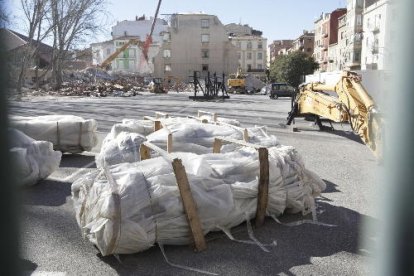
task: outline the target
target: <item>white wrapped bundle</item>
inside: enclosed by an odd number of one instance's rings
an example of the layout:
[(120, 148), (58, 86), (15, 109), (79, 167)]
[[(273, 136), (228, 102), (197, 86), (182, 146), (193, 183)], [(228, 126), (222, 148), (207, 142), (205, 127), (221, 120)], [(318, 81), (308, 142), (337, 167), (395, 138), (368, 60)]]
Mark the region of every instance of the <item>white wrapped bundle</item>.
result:
[(45, 141), (36, 141), (23, 133), (15, 129), (9, 129), (10, 143), (10, 154), (16, 168), (17, 178), (21, 185), (27, 186), (36, 184), (39, 180), (47, 178), (48, 176), (58, 168), (60, 163), (62, 154), (58, 151), (54, 151), (52, 143)]
[(23, 117), (17, 116), (11, 117), (11, 126), (23, 132), (34, 139), (48, 141), (52, 143), (55, 150), (72, 153), (78, 153), (84, 151), (90, 151), (97, 143), (97, 125), (95, 120), (91, 119), (86, 120), (81, 117), (70, 115), (44, 115), (46, 116), (30, 117)]
[[(101, 170), (78, 179), (72, 186), (72, 195), (78, 223), (85, 236), (98, 247), (103, 255), (141, 252), (157, 242), (165, 244), (188, 244), (191, 240), (191, 235), (171, 164), (161, 157), (156, 157), (145, 161), (115, 165), (105, 170)], [(185, 167), (204, 233), (237, 226), (247, 218), (252, 218), (256, 212), (258, 185), (259, 164), (257, 150), (245, 148), (234, 152), (219, 154), (196, 155), (191, 153), (176, 153), (172, 156), (181, 159)], [(290, 153), (281, 153), (275, 158), (275, 154), (269, 155), (269, 196), (267, 213), (277, 216), (284, 212), (289, 195), (287, 189), (291, 184), (302, 188), (301, 194), (312, 199), (318, 192), (311, 187), (320, 185), (321, 180), (313, 174), (309, 174), (296, 160), (285, 161), (281, 166), (280, 160), (288, 157)], [(300, 184), (295, 184), (301, 173), (307, 177), (307, 181)], [(291, 174), (291, 178), (285, 179), (282, 172)], [(302, 199), (296, 196), (293, 201)], [(277, 147), (270, 150), (277, 151)]]
[(98, 168), (103, 168), (105, 164), (110, 165), (118, 164), (126, 162), (130, 163), (135, 162), (140, 160), (140, 156), (139, 152), (140, 146), (146, 139), (145, 137), (140, 134), (136, 133), (126, 132), (121, 132), (114, 137), (111, 132), (106, 136), (102, 144), (101, 148), (100, 153), (96, 155), (96, 163)]
[[(197, 122), (184, 124), (183, 123), (171, 124), (164, 128), (147, 136), (148, 141), (162, 148), (166, 148), (166, 144), (169, 133), (172, 133), (173, 141), (173, 151), (191, 152), (201, 154), (211, 153), (215, 137), (224, 137), (239, 140), (243, 140), (243, 134), (242, 130), (223, 125), (205, 124)], [(267, 135), (263, 128), (248, 128), (249, 140), (250, 142), (267, 147), (275, 146), (278, 144), (275, 136), (271, 136)], [(223, 144), (221, 152), (229, 152), (234, 150), (236, 146), (232, 144)]]

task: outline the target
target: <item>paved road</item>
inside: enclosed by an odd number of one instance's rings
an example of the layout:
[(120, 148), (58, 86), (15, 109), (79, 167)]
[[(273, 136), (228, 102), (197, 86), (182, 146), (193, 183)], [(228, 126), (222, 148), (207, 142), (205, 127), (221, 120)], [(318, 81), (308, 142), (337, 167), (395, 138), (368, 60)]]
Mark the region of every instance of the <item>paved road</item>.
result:
[[(141, 118), (145, 115), (152, 115), (155, 110), (175, 115), (196, 115), (198, 109), (216, 112), (222, 117), (238, 119), (244, 126), (267, 125), (270, 133), (276, 135), (282, 144), (295, 146), (302, 155), (308, 168), (320, 175), (327, 184), (327, 189), (318, 201), (318, 219), (322, 222), (337, 225), (337, 227), (327, 227), (309, 224), (293, 227), (282, 226), (269, 219), (265, 221), (265, 226), (255, 230), (256, 237), (264, 243), (277, 241), (277, 246), (270, 248), (269, 254), (256, 246), (233, 242), (220, 233), (208, 234), (208, 250), (200, 253), (195, 253), (187, 246), (166, 246), (166, 254), (171, 262), (223, 275), (362, 275), (370, 272), (370, 266), (376, 246), (377, 213), (374, 207), (380, 193), (377, 178), (377, 162), (367, 147), (352, 133), (347, 125), (335, 125), (336, 132), (318, 132), (308, 122), (301, 119), (296, 120), (299, 132), (281, 126), (285, 121), (290, 105), (290, 99), (269, 100), (266, 95), (232, 95), (230, 100), (211, 102), (195, 102), (188, 99), (188, 93), (173, 93), (165, 95), (143, 94), (130, 98), (101, 98), (39, 97), (10, 102), (11, 113), (18, 115), (72, 114), (97, 119), (101, 138), (108, 132), (113, 124), (125, 118)], [(70, 196), (70, 187), (73, 180), (94, 168), (94, 153), (99, 149), (79, 155), (63, 155), (60, 169), (34, 187), (23, 190), (23, 204), (21, 220), (21, 257), (26, 273), (60, 272), (72, 275), (86, 274), (101, 275), (192, 275), (197, 273), (173, 267), (166, 263), (158, 246), (138, 254), (116, 257), (102, 257), (88, 241), (82, 238), (76, 222)], [(241, 225), (233, 230), (237, 239), (247, 238), (246, 225)], [(283, 215), (281, 221), (294, 221), (302, 218), (291, 215)]]

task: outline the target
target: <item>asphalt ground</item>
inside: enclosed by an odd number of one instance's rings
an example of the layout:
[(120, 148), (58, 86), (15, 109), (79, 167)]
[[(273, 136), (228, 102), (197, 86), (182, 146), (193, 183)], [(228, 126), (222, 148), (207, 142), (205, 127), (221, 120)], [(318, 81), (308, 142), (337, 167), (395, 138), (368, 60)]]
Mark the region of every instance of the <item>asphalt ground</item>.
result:
[[(208, 250), (196, 254), (190, 246), (165, 246), (166, 255), (171, 263), (194, 268), (222, 275), (364, 275), (372, 273), (372, 262), (376, 251), (380, 226), (377, 204), (381, 191), (378, 185), (381, 167), (371, 152), (351, 130), (348, 125), (334, 124), (335, 131), (321, 132), (310, 122), (300, 119), (294, 120), (299, 132), (293, 132), (291, 127), (284, 126), (290, 106), (290, 98), (271, 100), (265, 95), (231, 95), (229, 100), (203, 101), (188, 100), (189, 93), (173, 93), (157, 95), (144, 92), (137, 96), (129, 98), (34, 97), (24, 98), (19, 101), (10, 101), (11, 114), (25, 116), (56, 114), (71, 114), (97, 120), (100, 140), (110, 131), (111, 126), (125, 118), (141, 118), (159, 111), (178, 116), (196, 115), (198, 110), (215, 112), (222, 117), (236, 119), (244, 126), (267, 125), (269, 133), (275, 135), (282, 144), (295, 146), (302, 155), (307, 168), (318, 174), (327, 183), (327, 188), (317, 200), (318, 220), (336, 227), (308, 224), (291, 227), (279, 224), (267, 217), (264, 226), (253, 230), (256, 238), (263, 243), (277, 242), (277, 246), (268, 247), (269, 252), (264, 252), (257, 246), (230, 241), (223, 233), (207, 234)], [(89, 152), (76, 155), (64, 154), (59, 169), (47, 179), (32, 187), (21, 189), (20, 244), (22, 267), (26, 274), (41, 275), (119, 275), (203, 275), (196, 272), (175, 267), (168, 264), (157, 246), (143, 252), (129, 255), (102, 257), (97, 249), (87, 240), (83, 238), (76, 222), (70, 192), (71, 183), (83, 174), (95, 169), (94, 154), (99, 151), (99, 146)], [(245, 223), (233, 229), (234, 236), (239, 239), (249, 239)], [(285, 222), (302, 220), (302, 216), (286, 214), (279, 219)]]

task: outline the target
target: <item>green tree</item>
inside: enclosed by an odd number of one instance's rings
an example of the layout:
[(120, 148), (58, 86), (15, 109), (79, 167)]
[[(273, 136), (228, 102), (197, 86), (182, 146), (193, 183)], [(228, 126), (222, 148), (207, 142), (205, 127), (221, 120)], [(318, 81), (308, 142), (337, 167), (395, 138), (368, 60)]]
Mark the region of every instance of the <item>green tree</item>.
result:
[(270, 79), (275, 82), (285, 82), (294, 87), (298, 87), (303, 81), (303, 76), (308, 74), (312, 74), (319, 66), (313, 58), (302, 52), (297, 51), (287, 55), (279, 56), (270, 66)]

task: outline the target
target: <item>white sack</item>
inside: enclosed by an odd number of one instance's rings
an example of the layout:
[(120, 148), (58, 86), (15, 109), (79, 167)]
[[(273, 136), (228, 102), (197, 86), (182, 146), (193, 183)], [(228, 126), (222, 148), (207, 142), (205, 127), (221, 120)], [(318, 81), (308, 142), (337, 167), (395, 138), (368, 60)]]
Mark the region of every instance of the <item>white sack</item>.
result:
[[(161, 157), (134, 163), (124, 163), (109, 167), (106, 171), (115, 182), (110, 182), (102, 169), (82, 177), (72, 184), (72, 193), (77, 221), (84, 235), (97, 246), (103, 255), (130, 253), (142, 251), (150, 247), (156, 242), (167, 244), (186, 244), (190, 242), (191, 236), (171, 164)], [(244, 148), (236, 151), (220, 154), (211, 154), (198, 155), (190, 153), (174, 153), (173, 156), (181, 159), (186, 169), (192, 193), (198, 208), (198, 212), (204, 233), (238, 225), (246, 219), (246, 214), (250, 219), (255, 215), (257, 202), (259, 165), (257, 150)], [(314, 174), (307, 173), (295, 150), (290, 147), (270, 148), (269, 161), (269, 197), (267, 213), (277, 216), (283, 213), (287, 207), (296, 212), (305, 211), (309, 206), (308, 200), (316, 196), (323, 187), (322, 180)]]
[(45, 141), (36, 141), (23, 133), (15, 129), (9, 129), (10, 145), (10, 151), (11, 159), (14, 163), (17, 175), (17, 179), (21, 185), (35, 185), (39, 180), (47, 178), (48, 176), (58, 168), (60, 163), (62, 154), (58, 151), (54, 151), (52, 143)]
[(28, 117), (15, 116), (11, 117), (11, 126), (23, 132), (34, 139), (48, 141), (52, 143), (55, 150), (72, 153), (78, 153), (84, 151), (90, 151), (97, 143), (97, 125), (95, 119), (88, 119), (86, 120), (81, 117), (70, 115), (44, 115), (46, 116)]

